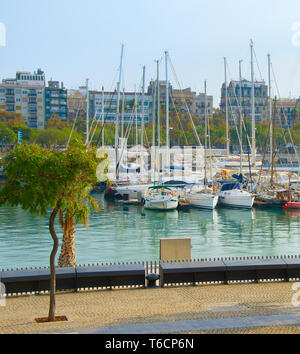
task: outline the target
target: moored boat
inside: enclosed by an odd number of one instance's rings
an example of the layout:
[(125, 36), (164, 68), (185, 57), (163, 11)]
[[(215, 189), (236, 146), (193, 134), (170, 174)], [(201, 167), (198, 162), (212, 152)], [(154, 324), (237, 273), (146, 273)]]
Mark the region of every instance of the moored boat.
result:
[(219, 193), (219, 203), (225, 206), (241, 208), (252, 208), (254, 201), (254, 196), (253, 196), (248, 192), (240, 188), (240, 184), (236, 182), (231, 182), (227, 183), (224, 183)]
[(218, 196), (211, 188), (206, 188), (198, 189), (198, 191), (195, 187), (187, 191), (186, 196), (186, 200), (190, 205), (194, 207), (213, 210), (217, 205), (219, 197)]
[(300, 203), (298, 202), (288, 202), (282, 207), (285, 209), (300, 209)]
[(145, 209), (160, 210), (172, 210), (177, 209), (178, 205), (178, 199), (175, 194), (171, 189), (171, 188), (164, 186), (151, 186), (153, 187), (149, 187), (144, 198), (144, 205)]

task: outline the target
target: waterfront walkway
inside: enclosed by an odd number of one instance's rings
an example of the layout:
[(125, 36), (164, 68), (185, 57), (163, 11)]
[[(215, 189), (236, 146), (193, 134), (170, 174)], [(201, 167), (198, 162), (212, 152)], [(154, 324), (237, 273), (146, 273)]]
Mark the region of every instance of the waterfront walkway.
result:
[(0, 307), (0, 334), (27, 333), (105, 333), (109, 334), (170, 333), (295, 333), (300, 334), (300, 307), (293, 306), (292, 302), (293, 296), (300, 301), (300, 294), (297, 298), (296, 290), (292, 289), (293, 282), (287, 283), (271, 283), (193, 286), (149, 289), (110, 290), (73, 293), (61, 293), (56, 295), (56, 316), (65, 315), (69, 318), (67, 322), (46, 323), (40, 324), (34, 322), (34, 318), (47, 316), (49, 304), (49, 295), (39, 295), (15, 298), (7, 298), (5, 306)]

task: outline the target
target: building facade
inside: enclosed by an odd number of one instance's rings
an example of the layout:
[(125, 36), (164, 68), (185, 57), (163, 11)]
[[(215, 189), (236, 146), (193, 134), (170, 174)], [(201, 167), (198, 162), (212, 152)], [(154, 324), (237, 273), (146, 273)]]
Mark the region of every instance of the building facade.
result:
[(76, 117), (82, 120), (86, 120), (86, 88), (79, 88), (78, 90), (70, 89), (68, 90), (67, 95), (68, 118), (69, 121), (72, 122), (76, 119)]
[[(229, 124), (232, 126), (239, 121), (240, 111), (242, 111), (244, 119), (251, 120), (252, 114), (252, 107), (251, 103), (252, 91), (252, 83), (249, 81), (244, 79), (241, 81), (230, 81), (230, 82), (227, 88), (227, 94), (228, 114)], [(268, 120), (268, 87), (264, 81), (256, 81), (254, 84), (254, 92), (255, 114), (255, 121), (258, 123), (263, 122)], [(226, 110), (226, 94), (225, 83), (223, 83), (221, 90), (221, 100), (220, 107), (225, 116)]]
[[(205, 94), (203, 93), (196, 94), (196, 92), (192, 91), (191, 88), (186, 88), (182, 90), (174, 89), (169, 82), (169, 105), (170, 109), (175, 108), (180, 113), (184, 113), (188, 111), (192, 114), (198, 116), (203, 122), (205, 115)], [(160, 99), (160, 104), (166, 104), (166, 81), (159, 81)], [(148, 87), (148, 94), (152, 96), (153, 103), (155, 102), (156, 96), (156, 81), (151, 81)], [(213, 113), (213, 96), (207, 95), (207, 114), (212, 117)]]
[[(144, 95), (144, 109), (142, 109), (142, 95), (131, 92), (121, 92), (120, 96), (119, 109), (120, 114), (119, 118), (121, 122), (123, 116), (123, 121), (126, 125), (130, 123), (135, 124), (141, 125), (143, 115), (144, 117), (144, 123), (146, 124), (152, 120), (152, 96), (146, 93)], [(117, 105), (117, 92), (104, 92), (103, 96), (101, 91), (89, 91), (89, 113), (90, 119), (94, 118), (102, 122), (102, 109), (104, 110), (104, 121), (110, 124), (114, 124), (116, 119)], [(135, 111), (134, 109), (136, 99), (137, 108)], [(104, 99), (104, 107), (102, 108), (102, 103)]]
[(284, 127), (288, 126), (286, 125), (293, 126), (294, 122), (299, 122), (300, 98), (298, 99), (294, 99), (282, 98), (280, 99), (274, 99), (272, 100), (273, 114), (273, 118), (275, 122)]
[(0, 85), (0, 109), (9, 112), (13, 112), (22, 114), (26, 121), (26, 125), (32, 128), (43, 129), (45, 120), (44, 94), (45, 90), (45, 77), (44, 72), (39, 69), (34, 74), (27, 72), (16, 72), (16, 78), (12, 79), (4, 79)]
[(200, 118), (200, 122), (204, 122), (205, 118), (205, 106), (207, 111), (207, 116), (208, 118), (212, 118), (213, 114), (213, 96), (209, 95), (207, 95), (205, 99), (205, 93), (198, 93), (200, 94), (193, 97), (192, 114), (193, 114)]
[(54, 117), (59, 119), (63, 121), (67, 121), (68, 119), (67, 93), (66, 87), (65, 89), (62, 82), (60, 86), (59, 81), (48, 81), (48, 87), (45, 88), (45, 122)]

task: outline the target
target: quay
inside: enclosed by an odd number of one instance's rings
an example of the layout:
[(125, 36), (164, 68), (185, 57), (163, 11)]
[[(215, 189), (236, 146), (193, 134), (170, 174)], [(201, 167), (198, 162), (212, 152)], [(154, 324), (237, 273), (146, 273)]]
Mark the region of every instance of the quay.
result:
[(108, 333), (112, 334), (167, 333), (171, 334), (180, 333), (265, 333), (269, 334), (288, 333), (300, 334), (300, 318), (299, 309), (291, 303), (297, 292), (291, 287), (296, 283), (290, 282), (283, 283), (270, 283), (215, 285), (136, 289), (79, 292), (75, 293), (58, 293), (56, 297), (57, 315), (64, 315), (68, 318), (67, 322), (46, 323), (38, 324), (33, 320), (38, 317), (44, 317), (47, 313), (49, 302), (49, 295), (39, 295), (7, 298), (5, 306), (0, 307), (0, 334), (61, 333)]

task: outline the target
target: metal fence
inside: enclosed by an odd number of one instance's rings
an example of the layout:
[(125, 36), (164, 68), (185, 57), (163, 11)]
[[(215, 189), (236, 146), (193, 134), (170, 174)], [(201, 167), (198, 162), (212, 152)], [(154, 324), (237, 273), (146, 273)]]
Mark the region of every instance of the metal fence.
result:
[[(240, 257), (210, 258), (164, 262), (153, 261), (145, 262), (110, 263), (79, 265), (75, 268), (56, 268), (56, 291), (77, 291), (138, 288), (158, 286), (164, 287), (171, 286), (179, 286), (211, 284), (226, 284), (271, 281), (294, 281), (300, 279), (300, 255), (288, 256), (270, 256), (264, 257), (260, 256)], [(50, 268), (33, 268), (2, 270), (0, 274), (0, 282), (5, 285), (6, 296), (10, 296), (47, 293), (50, 287)]]

